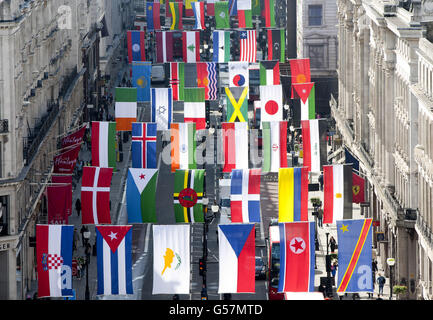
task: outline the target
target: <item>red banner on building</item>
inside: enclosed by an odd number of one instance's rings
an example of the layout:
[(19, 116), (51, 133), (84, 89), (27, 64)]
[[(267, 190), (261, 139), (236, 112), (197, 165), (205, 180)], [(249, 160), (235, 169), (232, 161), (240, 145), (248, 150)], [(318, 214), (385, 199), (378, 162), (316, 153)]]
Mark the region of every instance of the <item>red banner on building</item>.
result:
[(80, 144), (75, 147), (72, 148), (67, 151), (60, 154), (54, 157), (54, 173), (68, 174), (72, 174), (81, 148), (81, 144)]
[(61, 139), (61, 147), (62, 149), (65, 148), (78, 144), (82, 143), (86, 128), (85, 126), (75, 132)]
[(47, 193), (48, 215), (48, 224), (68, 224), (68, 204), (72, 204), (70, 189), (68, 185), (62, 186), (47, 186)]
[(365, 180), (358, 175), (353, 172), (352, 173), (352, 177), (353, 181), (352, 183), (353, 199), (353, 203), (361, 203), (365, 201), (365, 191), (364, 193), (365, 187)]
[(70, 176), (52, 176), (52, 183), (64, 183), (67, 187), (68, 185), (69, 190), (67, 193), (68, 196), (67, 199), (70, 200), (68, 204), (67, 202), (67, 215), (70, 216), (71, 216), (72, 212), (72, 176), (68, 175)]

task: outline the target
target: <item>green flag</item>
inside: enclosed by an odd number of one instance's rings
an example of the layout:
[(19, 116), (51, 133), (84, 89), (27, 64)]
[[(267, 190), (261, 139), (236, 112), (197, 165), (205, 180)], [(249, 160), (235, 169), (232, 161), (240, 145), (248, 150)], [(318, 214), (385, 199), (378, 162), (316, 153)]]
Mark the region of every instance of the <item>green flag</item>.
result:
[(228, 6), (228, 1), (221, 1), (215, 3), (215, 13), (216, 29), (229, 29), (230, 27), (230, 22)]
[(225, 90), (227, 97), (227, 122), (248, 122), (248, 93), (249, 87), (233, 87), (227, 88), (226, 86)]

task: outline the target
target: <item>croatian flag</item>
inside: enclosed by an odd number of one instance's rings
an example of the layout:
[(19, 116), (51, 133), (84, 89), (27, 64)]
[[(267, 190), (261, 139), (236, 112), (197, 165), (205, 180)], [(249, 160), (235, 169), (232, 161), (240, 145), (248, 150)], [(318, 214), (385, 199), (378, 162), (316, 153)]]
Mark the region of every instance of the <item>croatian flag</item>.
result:
[(127, 31), (128, 56), (129, 64), (130, 64), (134, 61), (146, 61), (145, 50), (145, 32), (143, 31)]
[(231, 194), (230, 198), (231, 202), (231, 219), (233, 223), (237, 222), (241, 223), (256, 222), (260, 222), (260, 189), (261, 169), (238, 169), (231, 172)]
[(219, 254), (219, 288), (218, 293), (255, 293), (255, 224), (227, 224), (218, 226)]
[(36, 252), (38, 279), (38, 297), (62, 297), (73, 296), (72, 283), (72, 259), (73, 237), (74, 226), (64, 225), (36, 225)]
[(132, 152), (132, 168), (157, 168), (156, 148), (157, 134), (157, 123), (140, 123), (136, 122), (132, 124), (132, 144), (131, 148)]
[(97, 295), (120, 295), (133, 294), (132, 275), (132, 226), (113, 226), (96, 226), (97, 260), (97, 276), (98, 280)]

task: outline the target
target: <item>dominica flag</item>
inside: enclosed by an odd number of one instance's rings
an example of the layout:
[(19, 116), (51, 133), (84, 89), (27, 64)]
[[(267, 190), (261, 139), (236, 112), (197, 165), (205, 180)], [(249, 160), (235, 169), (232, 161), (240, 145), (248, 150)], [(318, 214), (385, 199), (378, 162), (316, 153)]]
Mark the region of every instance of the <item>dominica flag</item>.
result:
[(287, 121), (274, 121), (270, 122), (262, 122), (263, 128), (262, 127), (263, 155), (263, 163), (262, 168), (263, 172), (278, 172), (280, 168), (285, 168), (288, 166), (287, 157), (287, 133), (288, 125)]
[(247, 62), (234, 62), (230, 61), (229, 63), (228, 61), (229, 75), (229, 87), (242, 87), (249, 86), (249, 63)]
[(312, 120), (301, 120), (302, 133), (303, 153), (303, 165), (310, 168), (308, 169), (313, 172), (320, 172), (324, 163), (326, 163), (327, 155), (326, 131), (327, 125), (326, 120), (322, 119), (316, 119)]
[(247, 99), (249, 87), (226, 87), (225, 91), (227, 98), (227, 122), (248, 122), (248, 97)]
[(157, 123), (148, 123), (136, 122), (132, 124), (132, 140), (131, 144), (132, 162), (132, 168), (157, 168), (156, 144), (157, 144)]
[(126, 190), (126, 201), (127, 207), (128, 223), (157, 223), (156, 214), (156, 207), (155, 202), (156, 188), (158, 177), (158, 169), (130, 168), (129, 167), (128, 172)]
[(156, 2), (147, 2), (146, 5), (146, 12), (147, 30), (152, 31), (161, 29), (160, 18), (160, 3)]
[(308, 170), (304, 167), (297, 168), (280, 168), (278, 176), (279, 204), (279, 222), (308, 221)]
[(271, 28), (275, 27), (276, 23), (275, 22), (275, 5), (274, 0), (265, 0), (264, 3), (264, 9), (263, 13), (265, 20), (265, 28)]
[(205, 93), (205, 88), (184, 88), (184, 122), (192, 122), (196, 124), (196, 130), (202, 130), (206, 128), (206, 116)]
[(166, 130), (170, 129), (170, 125), (173, 120), (173, 101), (172, 88), (151, 88), (151, 116), (152, 122), (157, 123), (157, 130)]
[(218, 90), (217, 67), (217, 63), (211, 62), (196, 62), (197, 74), (197, 86), (205, 89), (205, 100), (218, 100)]
[(171, 14), (172, 22), (170, 29), (171, 30), (182, 30), (183, 28), (182, 20), (183, 8), (183, 3), (181, 2), (170, 2), (169, 5)]
[(283, 121), (283, 106), (282, 85), (270, 85), (264, 86), (260, 85), (260, 100), (262, 104), (261, 109), (261, 121)]
[(238, 27), (241, 28), (253, 28), (252, 17), (252, 0), (237, 0), (237, 9)]
[(230, 61), (230, 31), (216, 30), (217, 31), (213, 31), (213, 61), (216, 62), (222, 63), (226, 63)]
[(285, 29), (268, 29), (267, 31), (268, 49), (268, 53), (267, 60), (277, 60), (283, 63), (285, 62)]
[(145, 102), (150, 101), (151, 75), (151, 62), (132, 62), (132, 79), (133, 87), (137, 88), (137, 102)]
[(215, 15), (216, 29), (230, 29), (230, 19), (229, 12), (228, 1), (220, 1), (215, 3)]
[(171, 135), (171, 171), (174, 172), (179, 169), (195, 169), (197, 168), (195, 151), (196, 152), (196, 123), (172, 123), (170, 131)]
[(91, 140), (92, 166), (99, 167), (107, 167), (116, 168), (116, 152), (115, 148), (116, 142), (116, 122), (92, 122), (91, 131)]
[(301, 116), (301, 120), (308, 120), (316, 118), (315, 109), (315, 83), (300, 83), (298, 84), (292, 84), (292, 88), (294, 89), (294, 94), (295, 98), (299, 97), (300, 99)]
[(279, 61), (275, 60), (271, 61), (260, 61), (259, 65), (260, 77), (260, 85), (264, 86), (269, 85), (280, 85), (280, 70)]
[(127, 33), (128, 55), (128, 60), (130, 65), (133, 61), (144, 61), (146, 60), (145, 51), (145, 32), (143, 31), (136, 31), (128, 30)]
[(192, 2), (191, 4), (193, 11), (195, 19), (194, 29), (197, 30), (201, 30), (206, 29), (205, 24), (205, 17), (204, 2)]
[(174, 195), (173, 193), (175, 217), (176, 223), (185, 223), (204, 222), (204, 215), (202, 202), (204, 190), (205, 170), (201, 169), (197, 169), (193, 170), (176, 170), (174, 180)]
[(372, 275), (372, 218), (367, 219), (345, 220), (337, 220), (338, 254), (338, 271), (337, 292), (374, 292), (374, 285)]
[(223, 172), (230, 172), (234, 169), (248, 169), (249, 162), (248, 143), (248, 122), (238, 122), (230, 123), (224, 122), (226, 123), (222, 123), (222, 133), (224, 161)]
[(173, 61), (173, 33), (168, 31), (157, 31), (155, 32), (156, 40), (156, 62), (159, 63), (163, 63)]
[(115, 108), (116, 130), (119, 131), (131, 131), (132, 126), (132, 122), (136, 122), (137, 118), (137, 88), (115, 88)]
[(182, 33), (183, 49), (183, 61), (186, 62), (199, 62), (200, 60), (200, 31), (185, 31)]
[(236, 169), (231, 172), (230, 202), (231, 204), (231, 221), (234, 223), (260, 222), (260, 191), (261, 169)]

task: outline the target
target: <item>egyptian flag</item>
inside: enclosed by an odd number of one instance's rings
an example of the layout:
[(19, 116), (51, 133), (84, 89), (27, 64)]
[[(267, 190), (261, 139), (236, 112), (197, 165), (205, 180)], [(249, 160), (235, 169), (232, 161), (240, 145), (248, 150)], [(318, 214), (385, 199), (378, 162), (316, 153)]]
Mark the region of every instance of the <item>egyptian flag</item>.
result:
[(115, 147), (116, 141), (116, 122), (92, 122), (91, 131), (91, 143), (92, 161), (92, 165), (96, 167), (107, 167), (116, 168), (116, 151)]
[(345, 164), (337, 164), (333, 165), (327, 165), (323, 166), (324, 196), (324, 201), (323, 224), (335, 224), (337, 220), (348, 219), (352, 219), (352, 201), (353, 197), (352, 186), (352, 166)]
[(303, 164), (305, 167), (309, 167), (309, 171), (316, 172), (320, 172), (322, 167), (327, 161), (327, 151), (326, 134), (327, 124), (325, 119), (315, 119), (313, 120), (302, 120), (301, 123), (302, 131), (303, 153)]
[(279, 204), (279, 222), (308, 221), (308, 171), (306, 167), (298, 168), (280, 168), (278, 176)]
[(311, 292), (315, 291), (315, 287), (314, 283), (315, 277), (315, 243), (314, 239), (315, 235), (315, 227), (314, 222), (291, 222), (287, 223), (279, 223), (280, 247), (280, 271), (278, 288), (278, 292)]
[(244, 87), (249, 86), (249, 63), (247, 62), (234, 62), (230, 61), (229, 63), (228, 61), (229, 75), (229, 87)]
[(365, 201), (365, 179), (353, 172), (352, 173), (352, 179), (353, 183), (352, 187), (353, 195), (353, 203), (361, 203)]
[(225, 63), (229, 62), (230, 58), (230, 31), (229, 31), (215, 30), (217, 31), (213, 31), (213, 62)]
[(285, 62), (285, 29), (268, 29), (267, 31), (268, 47), (268, 55), (267, 60), (277, 60), (283, 63)]
[(115, 108), (116, 130), (119, 131), (131, 131), (132, 127), (132, 123), (137, 121), (137, 88), (125, 88), (115, 88)]
[(260, 85), (264, 86), (269, 85), (280, 85), (280, 70), (279, 61), (275, 60), (271, 61), (260, 61), (259, 66), (260, 64)]
[(183, 61), (186, 62), (199, 62), (200, 60), (200, 31), (185, 31), (182, 33), (183, 49)]
[(253, 28), (252, 17), (252, 15), (251, 0), (237, 0), (237, 8), (238, 28)]
[(262, 168), (263, 172), (278, 172), (280, 168), (285, 168), (288, 166), (287, 157), (287, 141), (288, 121), (273, 121), (271, 122), (262, 122), (263, 126), (262, 132), (263, 138), (263, 163)]
[(163, 63), (173, 61), (173, 33), (168, 31), (157, 31), (156, 33), (155, 31), (156, 37), (156, 62), (159, 63)]
[(192, 2), (191, 4), (193, 11), (195, 19), (195, 24), (193, 29), (197, 30), (201, 30), (206, 29), (205, 24), (205, 17), (204, 6), (204, 2)]
[(172, 123), (170, 131), (171, 135), (171, 171), (174, 172), (179, 169), (193, 169), (197, 168), (195, 151), (196, 152), (196, 123)]
[(265, 28), (271, 28), (275, 27), (276, 23), (275, 22), (275, 7), (274, 0), (265, 0), (264, 3), (264, 10), (263, 12), (265, 20)]
[(171, 2), (169, 3), (172, 20), (172, 24), (170, 28), (170, 30), (182, 30), (183, 28), (182, 20), (183, 8), (183, 3), (181, 2)]
[(237, 170), (233, 170), (231, 173), (230, 201), (231, 205), (231, 220), (233, 223), (240, 222), (238, 223), (260, 222), (260, 191), (261, 169), (241, 169)]
[(133, 61), (144, 61), (146, 60), (145, 51), (145, 32), (143, 31), (134, 31), (128, 30), (127, 33), (128, 55), (128, 60), (130, 65)]
[(283, 98), (282, 85), (269, 85), (267, 86), (260, 86), (260, 100), (262, 105), (261, 108), (261, 121), (283, 121)]
[(234, 169), (248, 169), (249, 162), (248, 161), (248, 122), (241, 122), (229, 123), (225, 122), (227, 123), (222, 123), (223, 135), (223, 143), (224, 163), (223, 172), (230, 172)]
[(157, 122), (157, 130), (166, 130), (170, 129), (170, 125), (173, 120), (173, 103), (172, 88), (151, 88), (151, 116), (152, 122)]
[(204, 222), (203, 204), (202, 203), (204, 190), (205, 170), (201, 169), (197, 169), (193, 170), (176, 170), (174, 178), (174, 195), (173, 193), (175, 217), (176, 223), (185, 223)]
[(247, 96), (249, 87), (226, 87), (225, 91), (227, 98), (227, 122), (248, 122), (248, 100)]
[(197, 72), (197, 86), (205, 89), (205, 100), (218, 100), (218, 91), (217, 68), (217, 63), (211, 62), (196, 62)]
[(147, 30), (151, 31), (155, 30), (159, 30), (161, 29), (160, 18), (160, 3), (156, 2), (147, 2), (146, 5), (146, 12), (147, 26)]
[(157, 168), (156, 144), (157, 144), (157, 123), (148, 123), (136, 122), (132, 124), (132, 139), (131, 143), (132, 163), (132, 168)]

